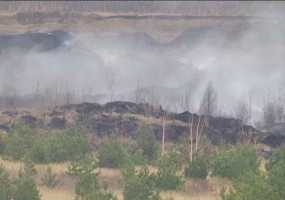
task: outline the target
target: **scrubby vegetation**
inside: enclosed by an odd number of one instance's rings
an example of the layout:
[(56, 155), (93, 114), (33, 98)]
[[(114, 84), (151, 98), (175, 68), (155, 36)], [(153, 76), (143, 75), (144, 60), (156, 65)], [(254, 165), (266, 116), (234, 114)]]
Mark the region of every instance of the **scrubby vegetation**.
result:
[[(274, 160), (274, 165), (272, 162), (269, 169), (267, 175), (264, 175), (260, 173), (254, 173), (254, 171), (249, 171), (245, 173), (233, 182), (233, 186), (232, 190), (228, 193), (222, 193), (223, 200), (239, 200), (248, 199), (269, 200), (267, 199), (273, 200), (277, 200), (284, 199), (285, 195), (285, 159), (281, 156), (277, 156)], [(282, 155), (282, 150), (276, 153), (276, 155)], [(284, 154), (284, 149), (283, 152)]]
[(159, 147), (156, 141), (157, 141), (153, 130), (148, 126), (144, 125), (137, 131), (136, 139), (138, 146), (142, 151), (143, 156), (149, 161), (153, 161), (158, 158), (159, 152)]
[(205, 157), (197, 157), (193, 159), (195, 160), (190, 161), (189, 160), (185, 169), (185, 176), (189, 178), (201, 179), (205, 179), (207, 177), (209, 168), (209, 164)]
[(212, 167), (212, 175), (217, 176), (226, 177), (232, 179), (239, 178), (239, 177), (247, 172), (252, 172), (254, 173), (258, 171), (259, 166), (259, 162), (254, 148), (250, 146), (241, 146), (239, 147), (234, 148), (225, 151), (213, 158)]
[(80, 130), (76, 128), (64, 130), (64, 131), (51, 132), (43, 134), (37, 132), (27, 125), (21, 124), (16, 124), (12, 131), (6, 139), (4, 150), (4, 156), (10, 159), (21, 160), (19, 159), (26, 158), (38, 163), (60, 162), (65, 161), (74, 160), (79, 158), (86, 154), (89, 150), (89, 146), (87, 138)]
[(76, 185), (75, 190), (77, 197), (78, 200), (116, 200), (116, 197), (109, 192), (105, 190), (100, 185), (97, 178), (98, 174), (97, 167), (98, 169), (98, 161), (95, 157), (91, 156), (88, 156), (78, 161), (73, 162), (70, 166), (69, 169), (69, 174), (79, 177), (79, 180)]
[(125, 183), (123, 195), (124, 196), (124, 200), (159, 200), (160, 198), (159, 194), (160, 190), (157, 186), (156, 180), (156, 176), (150, 172), (148, 168), (146, 167), (141, 168), (143, 169), (137, 170), (133, 167), (126, 168), (123, 172)]
[(34, 181), (32, 176), (24, 170), (25, 171), (21, 171), (18, 177), (11, 179), (5, 169), (2, 167), (0, 167), (0, 194), (1, 200), (39, 200), (40, 198), (39, 192), (36, 185), (35, 181)]
[(57, 178), (56, 174), (53, 173), (51, 167), (48, 167), (46, 170), (46, 171), (44, 175), (41, 179), (43, 185), (47, 186), (49, 188), (54, 188), (58, 185), (60, 181)]
[(99, 147), (98, 152), (99, 163), (100, 167), (115, 168), (119, 168), (129, 164), (130, 161), (131, 163), (131, 157), (128, 151), (128, 146), (125, 145), (121, 142), (115, 137), (109, 137), (111, 138), (106, 138)]
[(180, 162), (179, 160), (178, 153), (177, 155), (175, 151), (165, 155), (160, 158), (158, 162), (158, 171), (156, 177), (157, 185), (160, 189), (165, 190), (174, 190), (179, 188), (183, 183), (183, 179), (181, 171), (182, 167)]
[[(81, 129), (75, 128), (52, 132), (43, 133), (23, 124), (16, 124), (8, 135), (2, 135), (1, 140), (3, 158), (22, 161), (23, 165), (17, 177), (11, 178), (4, 168), (0, 167), (0, 198), (4, 200), (39, 200), (40, 196), (34, 178), (38, 173), (34, 163), (48, 164), (69, 161), (68, 176), (76, 178), (75, 188), (76, 200), (115, 200), (119, 198), (101, 182), (99, 177), (100, 168), (120, 169), (123, 178), (121, 183), (123, 191), (122, 195), (125, 200), (161, 200), (163, 192), (171, 190), (179, 191), (189, 179), (194, 180), (208, 181), (208, 177), (220, 177), (229, 179), (231, 183), (228, 190), (224, 190), (221, 194), (222, 200), (260, 200), (264, 199), (279, 200), (284, 198), (285, 172), (285, 147), (277, 151), (266, 162), (265, 172), (260, 172), (260, 160), (253, 145), (243, 145), (219, 148), (217, 152), (207, 154), (208, 150), (201, 145), (198, 151), (193, 155), (193, 159), (189, 159), (189, 152), (184, 148), (180, 148), (185, 142), (178, 141), (168, 146), (164, 153), (160, 155), (158, 142), (151, 128), (145, 125), (140, 128), (134, 138), (109, 136), (102, 138), (92, 146), (89, 142), (88, 137)], [(40, 183), (50, 189), (57, 188), (60, 180), (50, 167), (47, 167), (40, 177)]]

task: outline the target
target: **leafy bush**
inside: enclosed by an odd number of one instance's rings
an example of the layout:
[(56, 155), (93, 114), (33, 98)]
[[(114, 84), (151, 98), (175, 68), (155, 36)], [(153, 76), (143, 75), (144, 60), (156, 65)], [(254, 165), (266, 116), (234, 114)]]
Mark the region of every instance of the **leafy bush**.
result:
[(154, 131), (148, 126), (143, 126), (137, 130), (136, 139), (138, 146), (142, 151), (143, 156), (149, 161), (153, 161), (156, 159), (157, 159), (159, 147), (156, 141), (156, 139)]
[(190, 161), (189, 160), (188, 164), (185, 169), (185, 175), (186, 177), (202, 179), (206, 179), (206, 178), (208, 174), (208, 163), (206, 159), (207, 158), (201, 157), (197, 157)]
[(147, 168), (148, 167), (143, 167), (142, 169), (137, 171), (134, 167), (130, 167), (132, 168), (128, 168), (124, 169), (123, 173), (125, 181), (124, 191), (123, 192), (124, 200), (158, 200), (160, 199), (159, 194), (159, 190), (156, 184), (156, 179), (155, 175), (151, 174)]
[(23, 174), (24, 175), (20, 175), (13, 183), (13, 189), (14, 187), (13, 194), (13, 200), (40, 200), (40, 196), (35, 182), (32, 177), (31, 177), (27, 175)]
[(78, 159), (85, 155), (89, 150), (89, 146), (88, 141), (86, 136), (77, 129), (69, 129), (59, 133), (50, 133), (48, 136), (44, 136), (35, 141), (35, 143), (29, 155), (35, 162), (46, 163), (53, 162), (70, 161)]
[(272, 194), (271, 194), (276, 200), (279, 199), (284, 199), (285, 197), (285, 160), (280, 160), (279, 162), (273, 165), (269, 172), (268, 179), (268, 185), (272, 186), (271, 187)]
[(158, 173), (157, 171), (156, 181), (159, 188), (165, 190), (174, 190), (180, 187), (183, 183), (183, 178), (181, 174), (180, 173), (181, 167), (178, 156), (175, 152), (171, 152), (171, 153), (165, 155), (159, 160), (158, 167)]
[(18, 160), (26, 156), (27, 152), (31, 149), (34, 143), (34, 139), (36, 135), (32, 129), (27, 125), (20, 123), (19, 124), (15, 124), (12, 131), (8, 136), (6, 142), (4, 153), (9, 157)]
[(233, 188), (227, 193), (225, 192), (221, 194), (222, 199), (225, 200), (274, 200), (278, 200), (273, 198), (272, 198), (269, 185), (267, 184), (266, 179), (265, 177), (259, 174), (249, 171), (242, 176), (237, 179), (233, 182)]
[(24, 157), (38, 163), (42, 163), (57, 162), (77, 159), (81, 157), (89, 151), (89, 146), (87, 138), (79, 129), (69, 129), (62, 132), (54, 132), (44, 135), (39, 134), (41, 133), (35, 133), (33, 129), (26, 125), (21, 124), (17, 124), (14, 128), (11, 134), (8, 136), (4, 152), (7, 157), (18, 160)]
[(12, 196), (12, 191), (11, 184), (9, 178), (9, 176), (5, 169), (1, 166), (0, 167), (0, 199), (3, 200), (10, 200)]
[(98, 182), (98, 174), (97, 169), (98, 165), (98, 161), (96, 157), (90, 155), (90, 156), (86, 157), (83, 159), (72, 163), (69, 167), (69, 174), (72, 175), (77, 176), (79, 177), (79, 181), (76, 185), (75, 190), (77, 197), (77, 199), (84, 200), (116, 200), (117, 198), (107, 191), (101, 188), (101, 187)]
[(268, 176), (264, 176), (254, 172), (250, 171), (246, 173), (242, 176), (235, 180), (233, 184), (233, 189), (228, 193), (223, 192), (222, 197), (223, 200), (244, 200), (251, 199), (256, 200), (254, 199), (263, 200), (277, 200), (284, 199), (285, 195), (285, 161), (280, 161), (273, 166), (268, 173)]
[(59, 184), (59, 180), (57, 178), (56, 174), (53, 173), (51, 167), (48, 167), (46, 170), (45, 174), (44, 175), (41, 180), (43, 184), (44, 185), (48, 187), (49, 188), (54, 188)]
[(20, 172), (19, 176), (14, 179), (15, 180), (10, 180), (8, 173), (7, 173), (3, 167), (0, 167), (0, 199), (3, 200), (40, 200), (40, 196), (36, 185), (35, 182), (32, 177), (27, 174), (25, 170)]
[(119, 142), (116, 138), (112, 137), (107, 139), (100, 145), (98, 152), (99, 163), (100, 167), (117, 168), (123, 167), (131, 162), (129, 152), (128, 154), (127, 146), (123, 146), (123, 144)]
[(240, 146), (240, 147), (223, 152), (215, 157), (213, 161), (213, 170), (212, 174), (217, 176), (226, 177), (233, 179), (237, 178), (249, 171), (253, 172), (257, 172), (259, 167), (259, 163), (256, 154), (255, 149), (249, 146)]
[(281, 161), (285, 161), (285, 147), (283, 147), (275, 151), (271, 157), (270, 158), (268, 163), (266, 167), (267, 169), (268, 170), (269, 170), (276, 164)]

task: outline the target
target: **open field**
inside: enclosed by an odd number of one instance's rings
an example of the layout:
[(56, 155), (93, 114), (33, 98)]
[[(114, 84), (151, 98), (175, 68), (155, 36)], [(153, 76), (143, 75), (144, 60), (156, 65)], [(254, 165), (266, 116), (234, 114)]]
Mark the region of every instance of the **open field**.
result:
[[(75, 198), (74, 187), (75, 183), (75, 179), (66, 174), (68, 163), (61, 163), (63, 164), (36, 165), (37, 174), (35, 178), (42, 198), (42, 200), (71, 200)], [(180, 191), (174, 191), (164, 192), (160, 195), (166, 200), (172, 199), (175, 200), (219, 200), (219, 191), (223, 185), (227, 184), (226, 180), (216, 178), (212, 178), (206, 181), (198, 180), (188, 180)], [(119, 200), (123, 200), (122, 194), (123, 186), (123, 182), (122, 177), (119, 170), (115, 169), (100, 169), (100, 181), (107, 186), (112, 191), (118, 196)], [(52, 167), (52, 171), (57, 175), (57, 177), (60, 181), (59, 185), (52, 189), (46, 188), (48, 187), (42, 185), (41, 181), (41, 177), (44, 175), (45, 171), (48, 166)], [(23, 165), (22, 163), (18, 162), (3, 160), (1, 158), (0, 163), (8, 171), (11, 176), (16, 176)]]

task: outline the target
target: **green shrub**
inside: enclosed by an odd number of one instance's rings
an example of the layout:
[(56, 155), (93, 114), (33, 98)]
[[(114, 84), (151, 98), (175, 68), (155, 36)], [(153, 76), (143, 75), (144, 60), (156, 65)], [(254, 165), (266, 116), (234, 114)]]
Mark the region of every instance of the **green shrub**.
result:
[(264, 176), (259, 174), (260, 173), (255, 173), (251, 171), (247, 172), (242, 176), (234, 180), (232, 190), (228, 193), (223, 192), (221, 196), (223, 200), (277, 200), (284, 199), (285, 195), (285, 161), (281, 160), (281, 161), (273, 165), (269, 172), (268, 171), (268, 176)]
[(1, 166), (0, 167), (0, 199), (3, 200), (11, 200), (12, 194), (12, 190), (10, 181), (9, 176), (5, 169)]
[(285, 160), (280, 160), (280, 161), (274, 164), (270, 170), (268, 176), (268, 185), (270, 185), (272, 193), (271, 195), (277, 200), (278, 199), (284, 199), (285, 197)]
[(207, 158), (201, 157), (197, 157), (190, 161), (189, 160), (188, 164), (185, 169), (185, 176), (187, 177), (201, 179), (206, 179), (206, 178), (208, 174), (208, 163), (206, 159)]
[(266, 166), (267, 170), (269, 170), (277, 163), (281, 161), (285, 161), (285, 147), (283, 147), (279, 149), (274, 152), (272, 156), (271, 156), (267, 165)]
[(75, 190), (77, 197), (77, 199), (82, 200), (116, 200), (117, 198), (111, 193), (101, 188), (101, 187), (98, 182), (98, 173), (97, 169), (98, 165), (98, 160), (94, 156), (90, 155), (83, 159), (75, 162), (72, 162), (70, 166), (69, 167), (68, 173), (75, 176), (79, 177), (79, 181), (76, 183)]
[(143, 169), (137, 171), (134, 167), (124, 169), (123, 173), (125, 182), (124, 190), (123, 192), (124, 200), (158, 200), (160, 199), (159, 194), (159, 190), (156, 184), (156, 179), (155, 175), (151, 174), (147, 168), (148, 167), (143, 167)]
[(35, 182), (32, 177), (27, 174), (25, 170), (20, 172), (19, 176), (14, 179), (15, 180), (10, 180), (8, 173), (7, 173), (3, 167), (0, 167), (0, 199), (3, 200), (40, 200), (40, 196), (36, 185)]
[(32, 177), (31, 177), (27, 175), (23, 174), (24, 175), (20, 175), (13, 183), (13, 189), (14, 187), (13, 194), (13, 200), (40, 200), (40, 196), (35, 182)]
[(116, 139), (117, 138), (111, 137), (104, 141), (100, 146), (98, 152), (99, 163), (100, 167), (115, 168), (119, 168), (124, 166), (130, 163), (131, 162), (129, 153), (126, 144), (125, 146)]
[(7, 137), (4, 153), (9, 158), (18, 160), (22, 158), (26, 158), (38, 163), (60, 162), (62, 161), (75, 160), (83, 156), (89, 151), (89, 146), (88, 141), (86, 135), (76, 128), (72, 129), (68, 129), (60, 132), (54, 132), (44, 135), (39, 134), (41, 133), (35, 133), (33, 129), (26, 125), (20, 124), (16, 124), (11, 134)]
[(252, 172), (257, 172), (259, 167), (259, 162), (256, 155), (255, 149), (249, 146), (242, 146), (226, 151), (225, 151), (216, 156), (213, 161), (213, 169), (212, 174), (216, 176), (226, 177), (232, 179), (238, 178), (239, 177), (247, 172), (251, 171)]
[(21, 123), (17, 124), (15, 124), (12, 131), (8, 136), (6, 142), (4, 153), (10, 158), (18, 160), (26, 156), (27, 152), (31, 149), (34, 143), (34, 139), (36, 135), (32, 129), (27, 125), (25, 125)]
[(241, 176), (233, 182), (233, 188), (227, 193), (225, 192), (221, 194), (222, 199), (225, 200), (277, 200), (279, 199), (272, 198), (271, 194), (270, 187), (267, 183), (265, 177), (256, 173), (249, 171)]
[(79, 130), (75, 129), (69, 129), (62, 132), (56, 133), (50, 133), (49, 135), (43, 136), (35, 140), (35, 142), (32, 148), (29, 153), (29, 157), (36, 162), (43, 163), (55, 162), (70, 161), (78, 159), (85, 155), (89, 150), (89, 146), (87, 137)]
[(175, 152), (171, 152), (171, 153), (165, 155), (159, 160), (158, 167), (158, 171), (156, 177), (156, 181), (159, 188), (163, 190), (174, 190), (180, 187), (183, 183), (183, 178), (181, 174), (180, 175), (181, 167), (178, 156)]
[(57, 178), (56, 174), (53, 173), (51, 167), (49, 167), (47, 168), (45, 173), (41, 179), (43, 185), (47, 186), (49, 188), (54, 188), (59, 184), (59, 180)]
[(148, 126), (143, 126), (137, 130), (136, 139), (138, 146), (142, 151), (143, 156), (149, 161), (153, 161), (156, 159), (157, 159), (159, 147), (156, 141), (156, 139), (154, 131)]

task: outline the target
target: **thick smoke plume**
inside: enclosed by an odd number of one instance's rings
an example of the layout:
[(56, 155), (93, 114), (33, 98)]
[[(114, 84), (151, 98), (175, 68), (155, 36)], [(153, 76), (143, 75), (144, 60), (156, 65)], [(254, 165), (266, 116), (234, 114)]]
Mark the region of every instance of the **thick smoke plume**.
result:
[(139, 88), (148, 88), (155, 102), (162, 104), (170, 109), (182, 111), (183, 109), (179, 102), (185, 93), (190, 95), (191, 103), (190, 110), (194, 112), (198, 110), (200, 101), (207, 84), (210, 80), (217, 91), (220, 114), (233, 115), (237, 103), (241, 101), (246, 102), (251, 99), (253, 113), (258, 119), (262, 111), (262, 105), (269, 99), (276, 99), (282, 96), (282, 90), (285, 83), (285, 39), (284, 35), (285, 27), (279, 18), (247, 22), (226, 27), (215, 27), (204, 30), (192, 30), (186, 31), (178, 38), (167, 44), (162, 44), (152, 39), (149, 35), (137, 32), (126, 34), (116, 32), (112, 35), (89, 33), (72, 33), (72, 37), (59, 48), (46, 52), (39, 52), (37, 48), (29, 50), (11, 50), (1, 52), (0, 69), (1, 96), (14, 95), (30, 95), (36, 92), (45, 93), (63, 92), (77, 96), (77, 101), (89, 101), (93, 94), (92, 100), (102, 102), (112, 100), (135, 100), (135, 90)]

